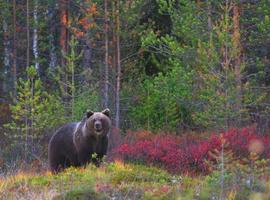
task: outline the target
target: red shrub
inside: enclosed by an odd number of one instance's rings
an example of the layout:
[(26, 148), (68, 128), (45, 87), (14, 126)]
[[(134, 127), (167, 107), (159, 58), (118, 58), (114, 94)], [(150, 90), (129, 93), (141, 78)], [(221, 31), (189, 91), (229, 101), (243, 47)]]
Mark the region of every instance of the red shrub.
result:
[(256, 134), (256, 130), (252, 128), (244, 128), (242, 129), (232, 129), (219, 135), (212, 133), (208, 139), (202, 139), (201, 135), (199, 140), (195, 136), (190, 139), (185, 136), (180, 136), (161, 134), (155, 135), (149, 132), (143, 131), (133, 133), (129, 133), (124, 143), (117, 148), (114, 152), (116, 156), (120, 156), (122, 159), (137, 162), (141, 162), (161, 166), (174, 173), (178, 172), (187, 173), (208, 173), (208, 167), (205, 160), (214, 160), (214, 158), (209, 155), (209, 151), (220, 150), (222, 140), (226, 142), (227, 147), (226, 148), (231, 150), (236, 157), (247, 157), (251, 151), (255, 150), (257, 154), (260, 153), (261, 157), (270, 158), (270, 137), (262, 136)]
[(256, 148), (261, 148), (261, 150), (257, 149), (260, 151), (255, 153), (261, 153), (261, 157), (266, 158), (270, 158), (268, 155), (269, 155), (270, 151), (270, 137), (268, 136), (262, 136), (257, 134), (255, 128), (245, 128), (241, 129), (231, 129), (227, 132), (222, 134), (224, 138), (228, 144), (230, 149), (233, 151), (236, 156), (241, 157), (247, 157), (252, 150), (251, 147), (254, 143), (255, 141), (260, 142), (257, 144), (262, 146), (260, 147), (258, 146), (254, 149), (256, 152)]

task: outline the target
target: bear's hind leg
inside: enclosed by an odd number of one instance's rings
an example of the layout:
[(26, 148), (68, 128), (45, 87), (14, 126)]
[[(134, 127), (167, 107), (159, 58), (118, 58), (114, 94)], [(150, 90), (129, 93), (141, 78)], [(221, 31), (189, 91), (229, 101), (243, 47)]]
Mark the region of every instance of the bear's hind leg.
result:
[(49, 162), (49, 166), (52, 173), (54, 174), (58, 173), (62, 171), (67, 167), (70, 166), (70, 162), (63, 156), (52, 156), (54, 157), (50, 157)]

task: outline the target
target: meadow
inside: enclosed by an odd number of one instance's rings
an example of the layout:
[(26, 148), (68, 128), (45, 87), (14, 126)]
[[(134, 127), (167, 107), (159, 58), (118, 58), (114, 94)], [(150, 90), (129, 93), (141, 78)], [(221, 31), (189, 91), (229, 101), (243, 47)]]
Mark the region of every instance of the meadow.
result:
[(266, 200), (270, 198), (270, 162), (270, 137), (258, 135), (254, 127), (239, 129), (233, 129), (219, 134), (215, 133), (202, 133), (199, 138), (197, 134), (189, 134), (178, 136), (172, 134), (160, 133), (155, 135), (149, 131), (129, 132), (119, 145), (110, 151), (99, 168), (90, 163), (87, 167), (76, 168), (72, 167), (56, 175), (53, 174), (33, 161), (33, 164), (1, 178), (0, 183), (0, 193), (1, 199), (121, 199), (219, 199), (235, 199)]

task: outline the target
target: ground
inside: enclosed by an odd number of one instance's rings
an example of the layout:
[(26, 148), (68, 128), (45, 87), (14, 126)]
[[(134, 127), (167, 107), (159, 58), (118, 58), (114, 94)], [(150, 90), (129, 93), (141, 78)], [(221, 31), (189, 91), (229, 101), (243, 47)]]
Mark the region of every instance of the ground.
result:
[[(159, 168), (136, 164), (125, 164), (118, 161), (113, 163), (106, 163), (97, 169), (94, 165), (90, 165), (85, 168), (70, 168), (63, 172), (57, 175), (53, 175), (49, 172), (43, 172), (39, 174), (29, 174), (21, 172), (15, 175), (4, 178), (0, 180), (0, 198), (3, 199), (89, 199), (113, 199), (117, 200), (132, 199), (182, 199), (209, 199), (209, 197), (217, 197), (221, 194), (219, 189), (218, 180), (215, 179), (221, 175), (217, 172), (209, 176), (190, 177), (186, 175), (173, 175)], [(248, 193), (249, 199), (264, 200), (269, 199), (270, 195), (270, 182), (265, 182), (266, 189), (260, 192)], [(248, 196), (242, 197), (238, 195), (236, 189), (223, 191), (227, 199), (242, 199)], [(211, 190), (211, 184), (215, 184), (215, 190)]]

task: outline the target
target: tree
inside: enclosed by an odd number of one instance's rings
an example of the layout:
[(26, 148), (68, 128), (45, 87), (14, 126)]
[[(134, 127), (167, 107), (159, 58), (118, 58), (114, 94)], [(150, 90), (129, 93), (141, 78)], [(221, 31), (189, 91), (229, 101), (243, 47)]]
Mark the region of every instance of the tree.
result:
[[(60, 44), (62, 56), (63, 54), (64, 56), (67, 52), (68, 44), (68, 26), (69, 20), (68, 5), (69, 1), (67, 0), (61, 0), (60, 3), (59, 7), (60, 9), (60, 23), (61, 27), (60, 32)], [(61, 62), (61, 66), (64, 67), (65, 65), (65, 61), (64, 57), (62, 57)]]
[(108, 30), (109, 30), (108, 5), (108, 0), (104, 0), (104, 17), (105, 21), (104, 28), (105, 51), (104, 62), (105, 67), (104, 72), (104, 107), (107, 108), (109, 104), (109, 84), (109, 51), (108, 47), (109, 43), (109, 37), (108, 39), (109, 34)]
[(241, 20), (243, 29), (242, 28), (241, 34), (243, 35), (242, 40), (242, 46), (244, 54), (243, 56), (245, 59), (245, 66), (244, 72), (247, 76), (243, 77), (244, 80), (244, 84), (249, 86), (246, 92), (250, 94), (246, 99), (247, 109), (251, 116), (252, 122), (256, 124), (261, 132), (264, 133), (268, 132), (269, 126), (269, 112), (270, 114), (269, 99), (270, 76), (269, 69), (270, 54), (269, 41), (270, 43), (269, 37), (270, 25), (269, 21), (270, 11), (270, 2), (266, 0), (261, 1), (248, 1), (244, 4), (240, 5), (243, 11)]
[(69, 110), (66, 112), (71, 114), (71, 119), (74, 120), (74, 118), (75, 112), (74, 114), (75, 104), (76, 85), (75, 80), (75, 70), (76, 68), (75, 63), (81, 58), (82, 54), (81, 52), (78, 56), (77, 51), (77, 49), (78, 43), (73, 35), (72, 37), (71, 35), (71, 39), (69, 43), (70, 53), (65, 55), (64, 56), (66, 65), (64, 67), (60, 67), (59, 69), (59, 73), (61, 77), (66, 76), (65, 81), (64, 83), (60, 78), (58, 80), (60, 84), (60, 88), (62, 93), (62, 98), (64, 96), (66, 109)]
[(33, 33), (33, 48), (32, 46), (33, 51), (35, 66), (36, 69), (39, 69), (39, 60), (38, 62), (39, 57), (38, 42), (38, 22), (39, 24), (38, 17), (38, 0), (34, 0), (34, 8), (33, 15), (34, 23), (33, 28), (34, 26)]
[[(24, 146), (25, 157), (26, 159), (29, 149), (29, 144), (42, 136), (41, 134), (45, 127), (47, 129), (53, 128), (57, 124), (63, 122), (63, 110), (61, 106), (59, 101), (53, 95), (49, 95), (42, 87), (42, 83), (38, 76), (37, 72), (34, 66), (27, 67), (27, 77), (26, 81), (20, 78), (18, 84), (18, 92), (16, 97), (14, 97), (14, 104), (10, 105), (12, 113), (12, 122), (5, 126), (15, 131), (13, 136), (15, 142), (16, 141), (24, 140)], [(21, 133), (21, 135), (17, 134)]]
[(26, 57), (26, 66), (30, 66), (30, 18), (29, 14), (30, 16), (29, 11), (29, 0), (26, 0), (26, 26), (27, 38), (27, 42)]
[[(11, 36), (10, 38), (11, 28), (9, 22), (11, 15), (9, 11), (11, 6), (8, 1), (3, 1), (0, 5), (1, 12), (0, 17), (1, 22), (0, 23), (2, 25), (3, 51), (1, 72), (0, 79), (1, 90), (0, 95), (3, 98), (8, 91), (12, 88), (13, 83), (11, 79), (11, 72), (10, 70), (12, 62), (11, 57), (11, 50), (12, 52), (11, 43)], [(11, 86), (11, 87), (8, 86), (12, 85)]]
[[(62, 92), (58, 93), (67, 106), (70, 113), (77, 118), (79, 112), (89, 104), (94, 107), (100, 102), (100, 107), (110, 107), (113, 113), (115, 125), (120, 128), (132, 128), (133, 116), (138, 123), (144, 120), (146, 116), (140, 114), (136, 115), (132, 112), (123, 112), (138, 106), (134, 104), (141, 98), (146, 105), (152, 103), (146, 99), (153, 99), (153, 105), (148, 105), (150, 110), (157, 106), (156, 97), (163, 98), (160, 104), (170, 103), (172, 108), (162, 106), (167, 119), (177, 116), (175, 125), (167, 123), (168, 127), (188, 127), (192, 129), (211, 128), (224, 128), (230, 126), (239, 126), (252, 123), (264, 124), (264, 131), (269, 125), (269, 87), (270, 83), (269, 74), (269, 18), (270, 12), (268, 0), (256, 1), (243, 1), (229, 0), (225, 1), (151, 0), (145, 1), (139, 0), (115, 1), (101, 0), (81, 0), (71, 1), (67, 0), (55, 1), (4, 1), (0, 2), (1, 11), (0, 16), (1, 29), (0, 34), (1, 42), (0, 49), (3, 53), (0, 58), (1, 74), (1, 97), (4, 97), (4, 101), (9, 100), (12, 87), (12, 97), (17, 97), (17, 83), (19, 78), (25, 79), (27, 75), (25, 69), (31, 64), (35, 65), (46, 91), (54, 93), (60, 87), (54, 78), (60, 74), (57, 65), (61, 66), (60, 79)], [(170, 82), (167, 77), (173, 78), (175, 84), (179, 84), (176, 80), (173, 73), (183, 76), (194, 76), (191, 82), (186, 81), (189, 85), (178, 87), (187, 89), (190, 93), (191, 98), (181, 97), (177, 94), (173, 94), (175, 98), (166, 98), (156, 90), (164, 90)], [(72, 54), (69, 43), (72, 35), (77, 44), (74, 54), (78, 55), (83, 52), (82, 57), (69, 62), (67, 58)], [(95, 100), (94, 104), (83, 102), (83, 95)], [(74, 72), (68, 70), (72, 62), (76, 65)], [(166, 120), (157, 117), (150, 127), (158, 122)], [(188, 99), (188, 109), (181, 104)], [(84, 106), (77, 109), (78, 101)], [(140, 104), (139, 110), (143, 110), (144, 106)], [(149, 87), (147, 92), (142, 86)], [(160, 85), (157, 80), (165, 82)], [(148, 127), (142, 122), (142, 127)]]
[(115, 57), (116, 75), (116, 83), (115, 102), (115, 127), (118, 128), (120, 127), (120, 93), (121, 75), (121, 71), (120, 52), (120, 2), (119, 0), (115, 0), (114, 3), (115, 10), (114, 17), (115, 22), (114, 23), (115, 28), (114, 29), (115, 47)]
[(241, 55), (241, 43), (240, 38), (241, 40), (240, 29), (240, 10), (239, 6), (237, 2), (233, 2), (233, 34), (232, 43), (234, 51), (235, 51), (233, 57), (234, 55), (234, 68), (237, 87), (236, 90), (237, 94), (236, 95), (237, 100), (236, 105), (236, 109), (239, 110), (242, 108), (242, 76), (241, 69), (243, 65), (242, 66)]
[(17, 24), (16, 11), (16, 0), (13, 0), (13, 56), (12, 54), (13, 64), (12, 70), (13, 78), (13, 96), (16, 96), (17, 94), (17, 36), (16, 31), (17, 33), (17, 27), (16, 22)]

